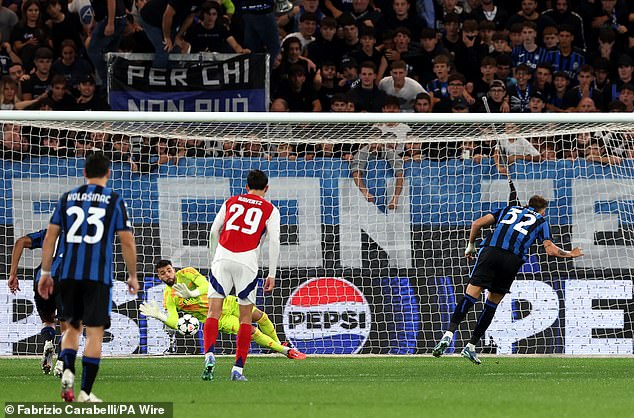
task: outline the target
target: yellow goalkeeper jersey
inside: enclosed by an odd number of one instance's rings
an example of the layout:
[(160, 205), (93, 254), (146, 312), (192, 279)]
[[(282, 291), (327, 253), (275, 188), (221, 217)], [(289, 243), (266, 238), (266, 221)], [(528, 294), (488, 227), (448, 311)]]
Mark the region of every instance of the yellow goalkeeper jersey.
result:
[[(200, 293), (199, 297), (187, 298), (182, 298), (176, 295), (174, 289), (170, 286), (166, 286), (163, 295), (164, 306), (168, 313), (168, 317), (165, 323), (168, 327), (175, 329), (179, 318), (178, 312), (188, 313), (195, 317), (200, 321), (204, 323), (208, 312), (208, 298), (207, 296), (209, 283), (206, 277), (192, 267), (187, 267), (176, 272), (175, 283), (183, 283), (191, 290), (199, 289)], [(236, 334), (239, 327), (239, 305), (236, 296), (228, 295), (223, 302), (222, 315), (219, 322), (219, 331), (234, 334)]]

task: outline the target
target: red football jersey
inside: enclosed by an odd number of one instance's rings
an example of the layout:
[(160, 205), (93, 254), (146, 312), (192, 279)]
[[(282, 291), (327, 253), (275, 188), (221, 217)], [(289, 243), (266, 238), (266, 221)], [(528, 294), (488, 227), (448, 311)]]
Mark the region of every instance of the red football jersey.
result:
[(232, 252), (244, 252), (257, 249), (265, 232), (266, 224), (274, 209), (273, 204), (258, 196), (251, 194), (244, 194), (231, 197), (225, 203), (225, 220), (220, 233), (219, 244), (226, 249)]

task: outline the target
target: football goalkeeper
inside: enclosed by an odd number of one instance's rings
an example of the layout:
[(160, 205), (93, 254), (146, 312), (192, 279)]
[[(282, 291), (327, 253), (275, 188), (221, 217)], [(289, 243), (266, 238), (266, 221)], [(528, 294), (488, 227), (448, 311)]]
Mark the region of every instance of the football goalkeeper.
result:
[[(168, 312), (164, 312), (156, 302), (145, 302), (140, 305), (140, 313), (148, 317), (156, 318), (172, 329), (176, 329), (179, 311), (190, 314), (202, 322), (206, 320), (208, 309), (208, 301), (207, 296), (209, 283), (206, 277), (190, 266), (176, 271), (169, 260), (159, 260), (155, 266), (159, 279), (166, 284), (163, 296), (163, 303)], [(300, 360), (305, 359), (306, 355), (292, 348), (281, 344), (275, 330), (274, 325), (265, 313), (254, 307), (252, 313), (252, 320), (259, 325), (252, 327), (252, 339), (259, 345), (285, 355), (289, 358)], [(236, 335), (240, 327), (239, 316), (239, 305), (235, 296), (227, 296), (223, 303), (222, 313), (219, 323), (219, 331), (229, 334)]]

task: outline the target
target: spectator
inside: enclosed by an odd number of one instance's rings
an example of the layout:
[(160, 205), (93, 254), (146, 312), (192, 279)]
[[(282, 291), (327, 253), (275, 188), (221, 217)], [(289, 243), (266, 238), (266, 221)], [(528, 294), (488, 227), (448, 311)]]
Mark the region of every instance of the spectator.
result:
[[(91, 33), (94, 26), (94, 12), (90, 0), (73, 0), (68, 2), (68, 11), (78, 17), (82, 25), (82, 37), (87, 38)], [(136, 0), (135, 3), (136, 7), (134, 8), (133, 15), (138, 18), (139, 2), (145, 5), (145, 0)]]
[(419, 34), (424, 26), (416, 15), (410, 13), (410, 3), (406, 0), (392, 0), (391, 5), (393, 12), (385, 17), (384, 27), (388, 29), (395, 29), (399, 27), (404, 27), (408, 29), (411, 34)]
[(481, 6), (474, 9), (471, 13), (472, 18), (479, 22), (487, 21), (495, 23), (495, 29), (499, 31), (504, 29), (508, 16), (507, 12), (495, 5), (493, 0), (481, 0)]
[(617, 77), (615, 81), (609, 85), (607, 89), (604, 89), (604, 97), (607, 102), (618, 99), (618, 96), (622, 85), (628, 83), (633, 83), (634, 60), (628, 54), (622, 54), (619, 58), (617, 65)]
[(512, 68), (512, 58), (507, 54), (501, 54), (496, 57), (496, 78), (504, 82), (508, 90), (509, 89), (515, 87), (517, 84), (517, 80), (513, 77)]
[(624, 104), (626, 112), (634, 112), (634, 85), (627, 83), (623, 85), (622, 84), (618, 100)]
[(576, 50), (573, 48), (574, 34), (573, 36), (574, 29), (569, 26), (563, 25), (559, 27), (559, 46), (558, 50), (550, 52), (547, 60), (551, 65), (553, 71), (565, 71), (571, 79), (575, 78), (578, 71), (585, 63), (585, 58), (581, 50)]
[(495, 24), (487, 20), (478, 22), (478, 31), (481, 43), (485, 48), (484, 50), (486, 55), (491, 54), (495, 49), (493, 43), (493, 36), (495, 33)]
[(598, 38), (598, 47), (588, 53), (589, 58), (588, 62), (595, 62), (598, 58), (603, 58), (612, 63), (614, 63), (618, 61), (620, 54), (620, 49), (616, 44), (617, 35), (615, 31), (609, 28), (604, 28), (599, 31)]
[(450, 58), (446, 55), (439, 55), (433, 59), (433, 71), (436, 76), (434, 80), (431, 81), (427, 89), (433, 96), (434, 103), (436, 103), (442, 99), (449, 96), (448, 89), (448, 81), (450, 69)]
[(360, 39), (359, 38), (359, 30), (357, 25), (353, 17), (348, 14), (343, 14), (339, 19), (339, 25), (342, 29), (344, 45), (343, 48), (343, 52), (344, 56), (349, 56), (358, 48)]
[(458, 158), (464, 161), (472, 161), (476, 164), (480, 164), (485, 156), (483, 153), (482, 148), (483, 148), (481, 143), (477, 143), (472, 140), (464, 140), (461, 144), (459, 149)]
[(382, 33), (383, 27), (382, 16), (381, 12), (377, 11), (374, 7), (370, 5), (370, 0), (356, 0), (352, 2), (352, 9), (350, 13), (351, 17), (354, 19), (357, 26), (365, 25), (366, 26), (373, 27), (378, 33)]
[(35, 58), (34, 62), (35, 66), (35, 70), (31, 75), (29, 79), (22, 83), (23, 100), (30, 100), (38, 97), (47, 91), (50, 87), (52, 78), (51, 69), (53, 56), (53, 52), (47, 47), (40, 47), (35, 53)]
[(347, 91), (354, 86), (360, 83), (356, 59), (347, 57), (342, 60), (340, 65), (343, 77), (339, 84), (340, 88), (341, 86), (344, 91)]
[(421, 29), (420, 36), (420, 43), (419, 58), (414, 65), (415, 71), (415, 77), (422, 86), (428, 86), (431, 81), (436, 78), (433, 70), (434, 64), (433, 62), (435, 58), (442, 55), (446, 56), (450, 53), (438, 42), (438, 38), (434, 29), (429, 28)]
[(317, 15), (312, 12), (306, 12), (301, 15), (299, 22), (299, 31), (288, 34), (284, 39), (285, 40), (291, 37), (296, 37), (301, 43), (302, 52), (306, 50), (305, 49), (309, 44), (315, 40), (315, 35), (317, 28)]
[(105, 151), (105, 155), (113, 162), (127, 163), (131, 172), (139, 172), (139, 167), (132, 157), (130, 143), (130, 136), (122, 134), (117, 134), (112, 136), (111, 146)]
[(77, 103), (73, 96), (66, 91), (66, 78), (62, 75), (58, 74), (53, 76), (51, 80), (51, 86), (50, 93), (48, 93), (48, 99), (51, 101), (50, 106), (52, 110), (59, 111), (68, 111), (77, 110)]
[(383, 91), (379, 90), (376, 84), (376, 68), (373, 62), (367, 61), (362, 63), (360, 69), (360, 83), (349, 90), (349, 97), (354, 101), (356, 111), (380, 112), (383, 107), (386, 95)]
[(291, 72), (291, 68), (297, 65), (303, 67), (306, 76), (309, 84), (312, 84), (316, 69), (315, 64), (308, 59), (302, 56), (301, 42), (295, 37), (290, 37), (284, 41), (282, 51), (281, 61), (273, 73), (272, 91), (276, 91), (277, 89), (284, 81), (290, 77)]
[(88, 110), (95, 111), (106, 111), (111, 109), (106, 100), (102, 97), (96, 94), (96, 87), (95, 80), (92, 74), (88, 73), (82, 76), (79, 80), (79, 84), (78, 88), (79, 92), (79, 96), (76, 101), (77, 103), (77, 110), (88, 111)]
[[(513, 64), (514, 67), (524, 64), (530, 67), (531, 71), (536, 69), (537, 65), (548, 60), (548, 51), (536, 44), (537, 35), (537, 31), (535, 23), (526, 20), (522, 25), (522, 45), (514, 48), (512, 52)], [(526, 2), (534, 2), (534, 0), (524, 0), (523, 3)]]
[(21, 126), (16, 124), (4, 123), (2, 130), (2, 144), (1, 155), (3, 159), (18, 161), (24, 160), (27, 156), (30, 149), (30, 145), (27, 138), (22, 133)]
[(496, 69), (496, 59), (490, 56), (485, 56), (482, 60), (480, 64), (480, 69), (481, 77), (476, 80), (473, 84), (473, 91), (472, 96), (478, 99), (487, 94), (489, 90), (491, 82), (495, 79)]
[(538, 5), (537, 0), (521, 0), (521, 9), (517, 14), (511, 15), (506, 23), (506, 28), (509, 29), (514, 24), (528, 21), (535, 24), (535, 28), (540, 35), (546, 26), (556, 26), (555, 21), (547, 15), (540, 14), (538, 11)]
[(583, 97), (579, 100), (578, 104), (574, 110), (574, 111), (583, 113), (584, 112), (596, 112), (598, 111), (594, 101), (591, 97)]
[(500, 80), (493, 80), (490, 86), (487, 95), (481, 97), (474, 106), (474, 113), (507, 113), (511, 110), (508, 101), (506, 85)]
[(316, 22), (321, 22), (326, 16), (320, 8), (320, 4), (319, 0), (301, 0), (299, 5), (294, 6), (292, 10), (285, 14), (277, 16), (277, 23), (280, 28), (286, 28), (285, 32), (288, 33), (299, 31), (299, 19), (306, 13), (314, 13), (316, 17)]
[(465, 78), (470, 81), (475, 80), (480, 76), (478, 69), (482, 59), (488, 54), (488, 50), (486, 46), (482, 44), (478, 36), (478, 25), (476, 21), (472, 20), (467, 20), (463, 23), (460, 40), (457, 44), (454, 52), (455, 70), (465, 75)]
[(33, 67), (34, 55), (37, 50), (42, 47), (52, 47), (52, 42), (48, 31), (42, 20), (42, 11), (40, 3), (36, 0), (26, 0), (22, 6), (22, 17), (18, 24), (14, 27), (10, 37), (13, 49), (20, 59), (28, 73)]
[(49, 19), (46, 23), (50, 29), (53, 51), (58, 55), (62, 50), (62, 45), (64, 41), (71, 40), (75, 46), (75, 50), (81, 56), (85, 56), (85, 50), (82, 36), (83, 34), (83, 27), (77, 15), (64, 10), (59, 0), (48, 0), (46, 9)]
[(91, 64), (84, 59), (77, 56), (77, 49), (74, 41), (70, 39), (66, 39), (61, 44), (61, 57), (59, 58), (52, 64), (51, 71), (53, 75), (60, 75), (64, 76), (67, 82), (67, 88), (76, 90), (79, 84), (79, 79), (88, 74), (92, 74), (93, 70)]
[(547, 106), (546, 107), (549, 112), (564, 112), (564, 105), (565, 95), (567, 91), (569, 85), (569, 81), (568, 76), (565, 72), (560, 71), (553, 74), (553, 94), (549, 97)]
[(4, 42), (9, 41), (11, 33), (13, 28), (19, 21), (17, 14), (12, 10), (6, 7), (0, 1), (0, 40)]
[(331, 100), (335, 94), (344, 92), (345, 89), (341, 86), (343, 80), (337, 77), (336, 66), (334, 62), (324, 61), (314, 78), (313, 83), (319, 100), (321, 104), (322, 111), (329, 111)]
[(282, 143), (277, 145), (276, 151), (274, 157), (280, 159), (286, 159), (290, 161), (294, 161), (297, 160), (297, 155), (292, 144), (286, 143)]
[(516, 138), (503, 138), (499, 139), (494, 152), (494, 160), (499, 174), (504, 175), (508, 174), (508, 166), (518, 160), (537, 162), (541, 161), (541, 154), (529, 141), (521, 137)]
[(594, 68), (595, 72), (594, 75), (595, 75), (593, 87), (604, 92), (609, 89), (610, 84), (611, 86), (610, 74), (610, 70), (611, 66), (610, 61), (604, 58), (599, 58), (595, 61)]
[(276, 98), (282, 98), (287, 102), (290, 112), (321, 112), (321, 103), (316, 94), (311, 83), (307, 83), (305, 69), (300, 65), (295, 64), (291, 67), (289, 77), (279, 88)]
[(566, 25), (572, 28), (572, 34), (574, 38), (574, 45), (582, 51), (586, 51), (586, 41), (584, 27), (584, 23), (582, 17), (571, 9), (570, 0), (557, 0), (553, 2), (555, 7), (547, 10), (543, 12), (543, 15), (550, 17), (559, 26)]
[(19, 56), (15, 54), (9, 42), (0, 42), (0, 74), (5, 75), (9, 73), (9, 68), (15, 63), (21, 64), (21, 60)]
[(545, 112), (546, 106), (546, 102), (543, 94), (540, 90), (536, 90), (531, 93), (528, 108), (528, 113), (541, 113)]
[[(108, 0), (108, 2), (104, 1), (99, 1), (93, 2), (93, 8), (95, 25), (91, 33), (90, 39), (87, 49), (87, 53), (96, 71), (97, 85), (105, 86), (107, 82), (107, 67), (104, 54), (117, 51), (126, 25), (126, 11), (125, 0)], [(115, 2), (114, 13), (109, 13), (109, 5), (113, 1)]]
[(387, 65), (387, 61), (384, 55), (375, 47), (376, 43), (375, 33), (373, 28), (366, 26), (362, 26), (359, 30), (360, 47), (355, 51), (350, 54), (350, 57), (355, 59), (358, 62), (372, 61), (375, 64), (376, 68), (381, 68), (381, 65)]
[(531, 91), (538, 91), (542, 93), (543, 98), (547, 101), (551, 94), (552, 90), (552, 69), (549, 63), (542, 63), (538, 65), (533, 74), (533, 79), (531, 87)]
[(409, 69), (413, 68), (418, 58), (418, 50), (411, 45), (411, 34), (407, 28), (403, 27), (400, 27), (395, 30), (393, 38), (393, 48), (387, 48), (384, 52), (385, 59), (381, 61), (381, 64), (378, 71), (378, 75), (379, 79), (383, 77), (388, 68), (388, 65), (395, 61), (400, 60), (405, 61), (408, 65), (408, 76), (410, 72)]
[(528, 64), (520, 64), (515, 71), (515, 76), (518, 84), (509, 92), (510, 101), (509, 99), (510, 111), (515, 113), (524, 112), (527, 110), (532, 90), (529, 83), (531, 77), (532, 69)]
[(606, 28), (614, 30), (623, 41), (624, 44), (628, 30), (628, 14), (625, 5), (617, 2), (616, 0), (600, 0), (599, 4), (595, 8), (593, 12), (593, 17), (591, 25), (595, 32), (601, 29)]
[(425, 92), (418, 94), (415, 99), (414, 108), (414, 113), (428, 113), (432, 112), (432, 99), (429, 93)]
[(271, 104), (269, 108), (269, 112), (288, 112), (290, 111), (289, 106), (286, 100), (282, 98), (277, 98), (271, 102)]
[(594, 103), (596, 104), (598, 108), (602, 109), (604, 105), (604, 93), (601, 91), (593, 88), (594, 75), (594, 71), (592, 67), (588, 65), (584, 65), (579, 71), (578, 76), (577, 74), (578, 85), (569, 90), (564, 97), (564, 109), (568, 109), (576, 107), (579, 103), (580, 99), (586, 97), (592, 98)]
[(558, 30), (555, 26), (549, 26), (544, 29), (542, 36), (543, 36), (543, 45), (546, 50), (550, 53), (557, 50), (559, 45), (559, 41)]
[(42, 129), (38, 135), (40, 143), (32, 147), (31, 152), (44, 156), (48, 156), (62, 158), (70, 157), (75, 152), (65, 145), (65, 141), (63, 138), (69, 133), (56, 129)]
[(501, 55), (510, 53), (512, 50), (509, 44), (508, 37), (505, 32), (496, 32), (492, 38), (492, 43), (494, 50), (489, 54), (493, 57), (496, 58)]
[(279, 34), (274, 12), (275, 4), (274, 0), (253, 0), (248, 2), (240, 2), (238, 9), (242, 17), (244, 25), (244, 47), (253, 52), (269, 52), (271, 59), (270, 68), (274, 68), (274, 63), (281, 49)]
[(447, 113), (451, 112), (454, 103), (461, 99), (467, 101), (465, 88), (466, 80), (462, 74), (458, 73), (452, 73), (448, 79), (448, 96), (443, 98), (433, 106), (433, 113)]
[(184, 49), (188, 50), (192, 53), (205, 52), (234, 52), (240, 54), (249, 54), (251, 51), (242, 47), (234, 38), (223, 24), (219, 23), (218, 19), (221, 14), (220, 5), (214, 1), (206, 1), (201, 7), (198, 22), (189, 28), (186, 33), (184, 38), (186, 43)]
[[(354, 156), (351, 162), (351, 171), (353, 179), (363, 196), (369, 202), (374, 202), (375, 198), (366, 187), (363, 177), (369, 159), (381, 159), (386, 160), (393, 170), (396, 181), (393, 195), (387, 205), (387, 210), (396, 210), (401, 192), (402, 192), (404, 179), (403, 160), (394, 144), (372, 143), (361, 147)], [(385, 112), (399, 112), (398, 99), (390, 98), (385, 100), (385, 105), (382, 110)]]
[(335, 19), (331, 17), (325, 17), (320, 23), (319, 33), (315, 40), (307, 45), (306, 50), (306, 56), (318, 66), (323, 62), (327, 60), (338, 63), (343, 55), (343, 48), (342, 41), (336, 36), (337, 30), (337, 23)]
[(412, 112), (413, 110), (415, 98), (420, 93), (426, 92), (420, 84), (412, 78), (406, 77), (407, 71), (407, 66), (405, 62), (400, 60), (392, 63), (390, 72), (390, 76), (383, 78), (379, 83), (379, 89), (385, 92), (389, 96), (394, 96), (398, 98), (401, 106), (401, 111), (408, 112)]
[(457, 14), (453, 13), (448, 13), (445, 17), (444, 27), (445, 33), (442, 39), (443, 46), (450, 52), (451, 52), (454, 57), (458, 48), (458, 43), (461, 39), (460, 32), (460, 26), (461, 22), (460, 18)]
[(587, 161), (601, 164), (606, 165), (618, 165), (622, 163), (622, 158), (618, 156), (614, 155), (608, 155), (604, 147), (600, 146), (596, 141), (592, 141), (585, 149), (584, 153), (584, 157)]

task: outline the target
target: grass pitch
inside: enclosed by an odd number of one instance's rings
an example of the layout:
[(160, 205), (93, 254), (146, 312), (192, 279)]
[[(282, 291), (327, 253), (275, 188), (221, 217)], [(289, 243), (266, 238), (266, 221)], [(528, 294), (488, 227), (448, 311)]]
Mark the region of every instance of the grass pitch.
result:
[[(233, 358), (219, 357), (216, 369), (216, 381), (206, 382), (200, 379), (203, 361), (202, 356), (185, 356), (178, 358), (158, 358), (104, 359), (93, 391), (105, 401), (173, 401), (175, 417), (329, 417), (523, 417), (618, 417), (633, 416), (632, 376), (634, 369), (634, 358), (484, 357), (482, 366), (475, 366), (457, 355), (438, 359), (430, 357), (310, 357), (304, 361), (293, 361), (277, 356), (249, 357), (245, 373), (250, 382), (232, 382), (228, 380)], [(41, 374), (38, 359), (0, 359), (0, 397), (1, 401), (59, 401), (59, 379)], [(81, 363), (77, 360), (76, 392), (79, 391)]]

